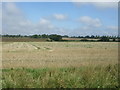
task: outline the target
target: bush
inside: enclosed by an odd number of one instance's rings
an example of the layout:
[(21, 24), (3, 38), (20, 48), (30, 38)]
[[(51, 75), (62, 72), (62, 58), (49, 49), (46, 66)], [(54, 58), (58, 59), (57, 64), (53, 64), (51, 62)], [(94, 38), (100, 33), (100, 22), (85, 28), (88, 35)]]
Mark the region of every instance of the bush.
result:
[(103, 36), (102, 36), (100, 40), (101, 41), (106, 41), (104, 42), (109, 41), (109, 37)]
[(61, 35), (51, 34), (53, 35), (49, 35), (49, 38), (52, 40), (57, 41), (61, 41), (62, 40), (62, 36)]

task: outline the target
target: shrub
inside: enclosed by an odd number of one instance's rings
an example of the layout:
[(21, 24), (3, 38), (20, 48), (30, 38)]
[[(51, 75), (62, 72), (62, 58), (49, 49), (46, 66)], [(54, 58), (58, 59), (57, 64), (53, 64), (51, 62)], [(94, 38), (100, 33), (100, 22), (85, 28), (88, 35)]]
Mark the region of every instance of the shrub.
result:
[(50, 39), (56, 41), (61, 41), (62, 40), (62, 36), (60, 35), (53, 34), (49, 36)]
[(103, 36), (102, 36), (100, 40), (101, 41), (106, 41), (104, 42), (109, 41), (109, 37)]

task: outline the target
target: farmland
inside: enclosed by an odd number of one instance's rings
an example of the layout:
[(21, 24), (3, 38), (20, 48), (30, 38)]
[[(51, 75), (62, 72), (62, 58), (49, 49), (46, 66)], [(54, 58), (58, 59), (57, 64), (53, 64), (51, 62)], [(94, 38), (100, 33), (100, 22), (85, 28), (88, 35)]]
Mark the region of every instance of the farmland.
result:
[(118, 42), (2, 42), (2, 67), (3, 71), (2, 84), (4, 88), (26, 88), (24, 87), (30, 88), (28, 87), (43, 88), (73, 88), (118, 88), (118, 58)]
[(42, 42), (47, 40), (46, 38), (42, 39), (44, 38), (36, 38), (38, 39), (34, 38), (22, 37), (16, 38), (4, 37), (2, 37), (2, 41), (5, 42), (38, 42), (42, 41)]

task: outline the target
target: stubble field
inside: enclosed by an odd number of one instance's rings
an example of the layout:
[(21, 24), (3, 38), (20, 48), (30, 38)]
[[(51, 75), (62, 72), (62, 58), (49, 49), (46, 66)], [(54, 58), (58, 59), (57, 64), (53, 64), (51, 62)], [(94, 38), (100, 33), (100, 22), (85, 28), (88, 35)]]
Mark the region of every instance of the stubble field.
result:
[(3, 72), (2, 77), (2, 84), (4, 88), (11, 88), (9, 87), (16, 88), (22, 88), (26, 87), (29, 88), (33, 87), (38, 88), (118, 88), (118, 43), (116, 42), (2, 42), (2, 66)]

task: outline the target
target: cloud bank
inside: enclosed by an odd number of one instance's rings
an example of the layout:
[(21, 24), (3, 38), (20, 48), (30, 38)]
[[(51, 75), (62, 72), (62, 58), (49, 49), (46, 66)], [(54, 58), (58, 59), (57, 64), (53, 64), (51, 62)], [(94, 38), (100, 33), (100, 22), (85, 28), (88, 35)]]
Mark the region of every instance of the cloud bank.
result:
[(102, 25), (101, 21), (97, 18), (95, 18), (95, 19), (88, 16), (85, 16), (81, 17), (77, 20), (80, 22), (88, 26), (94, 27), (98, 27), (102, 26)]
[(66, 20), (68, 18), (67, 15), (61, 14), (54, 14), (53, 17), (58, 20)]

